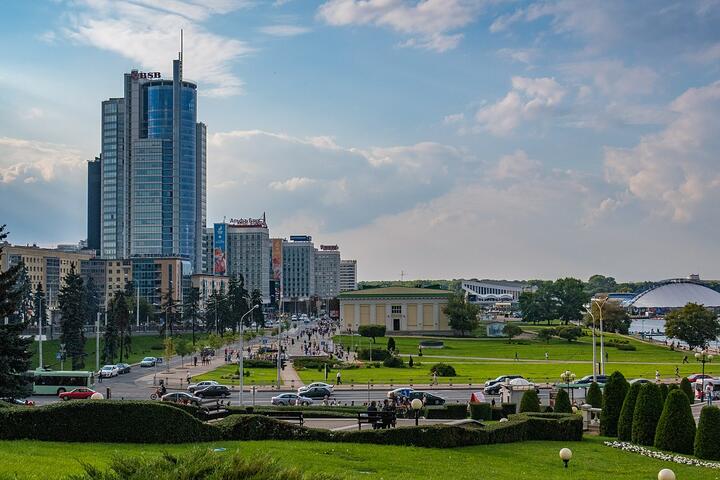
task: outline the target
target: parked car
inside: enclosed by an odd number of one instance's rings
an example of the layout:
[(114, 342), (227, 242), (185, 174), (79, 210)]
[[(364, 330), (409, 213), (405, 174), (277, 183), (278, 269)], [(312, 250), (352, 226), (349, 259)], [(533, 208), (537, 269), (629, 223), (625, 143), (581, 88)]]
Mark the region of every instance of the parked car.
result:
[(302, 395), (309, 398), (320, 398), (329, 397), (333, 394), (332, 390), (324, 387), (312, 387), (302, 392)]
[(13, 405), (26, 406), (34, 406), (35, 402), (34, 401), (29, 399), (7, 398), (0, 398), (0, 401)]
[(131, 371), (131, 366), (128, 364), (124, 363), (120, 363), (116, 365), (118, 369), (118, 373), (121, 374), (130, 373)]
[(119, 372), (118, 367), (115, 365), (106, 365), (102, 367), (98, 373), (98, 376), (104, 378), (108, 378), (118, 376)]
[(587, 375), (576, 381), (573, 383), (582, 385), (585, 384), (590, 385), (594, 381), (599, 384), (603, 384), (607, 383), (608, 376), (604, 375), (595, 375), (595, 380), (593, 380), (593, 375)]
[(407, 387), (400, 387), (402, 388), (397, 388), (388, 392), (387, 393), (387, 398), (391, 399), (397, 397), (406, 397), (410, 395), (414, 390), (413, 388)]
[(90, 388), (80, 387), (82, 388), (77, 388), (68, 392), (63, 392), (59, 394), (59, 398), (66, 401), (73, 399), (89, 399), (93, 394), (98, 393)]
[(323, 382), (315, 382), (308, 385), (303, 386), (298, 389), (298, 394), (302, 394), (306, 391), (312, 388), (318, 387), (322, 388), (326, 388), (332, 392), (334, 386)]
[(642, 378), (637, 378), (629, 381), (629, 384), (632, 385), (636, 383), (640, 384), (651, 383), (652, 383), (652, 381), (648, 379)]
[(156, 357), (145, 357), (141, 360), (140, 365), (142, 367), (153, 367), (158, 363)]
[(196, 396), (202, 399), (205, 398), (225, 398), (230, 397), (231, 393), (228, 387), (223, 385), (211, 385), (199, 390), (194, 392)]
[(700, 374), (696, 373), (688, 376), (688, 380), (692, 383), (694, 383), (702, 379), (713, 379), (715, 378), (710, 375), (706, 374)]
[(161, 401), (168, 402), (193, 405), (200, 406), (202, 399), (198, 397), (185, 392), (172, 392), (174, 393), (169, 393), (161, 397)]
[(203, 389), (209, 386), (215, 385), (219, 385), (220, 384), (216, 381), (210, 380), (206, 381), (202, 381), (195, 384), (192, 384), (187, 388), (190, 393), (195, 393), (195, 392)]
[(487, 395), (496, 395), (500, 394), (500, 390), (503, 384), (509, 381), (516, 379), (525, 379), (520, 375), (513, 374), (511, 375), (502, 375), (490, 381), (486, 382), (483, 393)]
[(313, 404), (313, 400), (308, 397), (291, 393), (285, 393), (278, 395), (271, 398), (271, 405), (288, 406), (293, 406), (297, 405), (308, 406)]
[(417, 399), (424, 400), (425, 405), (430, 406), (440, 405), (444, 405), (446, 401), (445, 399), (439, 396), (429, 392), (419, 391), (413, 391), (406, 397), (411, 401), (417, 398)]

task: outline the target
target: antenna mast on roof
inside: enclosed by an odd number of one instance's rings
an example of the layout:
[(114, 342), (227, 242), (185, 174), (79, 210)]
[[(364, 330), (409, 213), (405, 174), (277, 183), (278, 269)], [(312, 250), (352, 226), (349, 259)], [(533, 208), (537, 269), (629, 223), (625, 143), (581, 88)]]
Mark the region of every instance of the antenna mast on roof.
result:
[(180, 49), (178, 57), (179, 59), (180, 66), (179, 71), (180, 75), (180, 79), (182, 82), (183, 58), (184, 43), (183, 40), (183, 29), (181, 29), (180, 44)]

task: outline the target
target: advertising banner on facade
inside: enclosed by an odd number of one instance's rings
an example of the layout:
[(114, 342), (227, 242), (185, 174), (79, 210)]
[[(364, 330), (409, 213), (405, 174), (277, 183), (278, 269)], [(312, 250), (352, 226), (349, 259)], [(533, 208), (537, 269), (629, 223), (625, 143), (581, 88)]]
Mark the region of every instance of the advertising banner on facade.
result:
[(282, 247), (283, 239), (272, 239), (272, 271), (273, 279), (276, 283), (278, 290), (276, 293), (276, 298), (282, 298), (282, 276), (283, 264)]
[(226, 225), (223, 223), (216, 223), (214, 226), (214, 238), (213, 261), (213, 270), (216, 275), (227, 275), (226, 244)]

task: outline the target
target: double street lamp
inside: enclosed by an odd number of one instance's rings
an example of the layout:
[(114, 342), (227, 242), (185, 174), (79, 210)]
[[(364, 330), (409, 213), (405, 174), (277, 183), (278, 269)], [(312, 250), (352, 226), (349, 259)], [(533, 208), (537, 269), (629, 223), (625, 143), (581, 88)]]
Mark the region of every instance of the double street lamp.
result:
[(257, 304), (251, 308), (244, 314), (242, 316), (240, 320), (240, 348), (238, 360), (239, 374), (239, 381), (240, 385), (239, 392), (239, 402), (242, 407), (243, 403), (244, 377), (244, 368), (243, 364), (244, 352), (244, 321), (245, 317), (251, 313), (260, 306)]
[(701, 388), (701, 401), (705, 401), (705, 391), (704, 387), (705, 371), (705, 364), (713, 361), (713, 355), (708, 353), (707, 350), (704, 349), (700, 352), (695, 353), (695, 358), (698, 362), (702, 363), (702, 377), (701, 384), (703, 388)]
[(593, 304), (597, 305), (599, 313), (600, 339), (600, 375), (605, 375), (604, 335), (603, 337), (604, 330), (603, 325), (603, 307), (609, 298), (607, 296), (602, 298), (593, 298), (589, 307), (586, 307), (586, 311), (590, 316), (592, 320), (592, 340), (593, 346), (592, 350), (593, 356), (593, 381), (596, 381), (597, 360), (596, 355), (596, 337), (595, 333), (596, 323), (596, 319), (592, 309)]
[(562, 381), (566, 384), (567, 388), (571, 392), (571, 396), (573, 394), (573, 390), (570, 390), (570, 382), (574, 382), (575, 378), (576, 380), (576, 375), (568, 370), (566, 370), (566, 371), (562, 373), (560, 377)]

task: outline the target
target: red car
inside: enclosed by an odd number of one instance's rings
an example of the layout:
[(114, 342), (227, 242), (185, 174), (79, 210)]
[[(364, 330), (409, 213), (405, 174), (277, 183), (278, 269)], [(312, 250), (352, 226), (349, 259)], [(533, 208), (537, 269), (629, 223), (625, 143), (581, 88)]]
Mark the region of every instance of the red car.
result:
[(713, 377), (712, 376), (707, 374), (703, 375), (703, 374), (696, 373), (688, 376), (688, 380), (692, 383), (694, 383), (699, 380), (706, 379), (713, 379)]
[(60, 398), (65, 401), (73, 399), (87, 399), (97, 392), (91, 389), (87, 388), (77, 388), (68, 392), (64, 392), (58, 395)]

